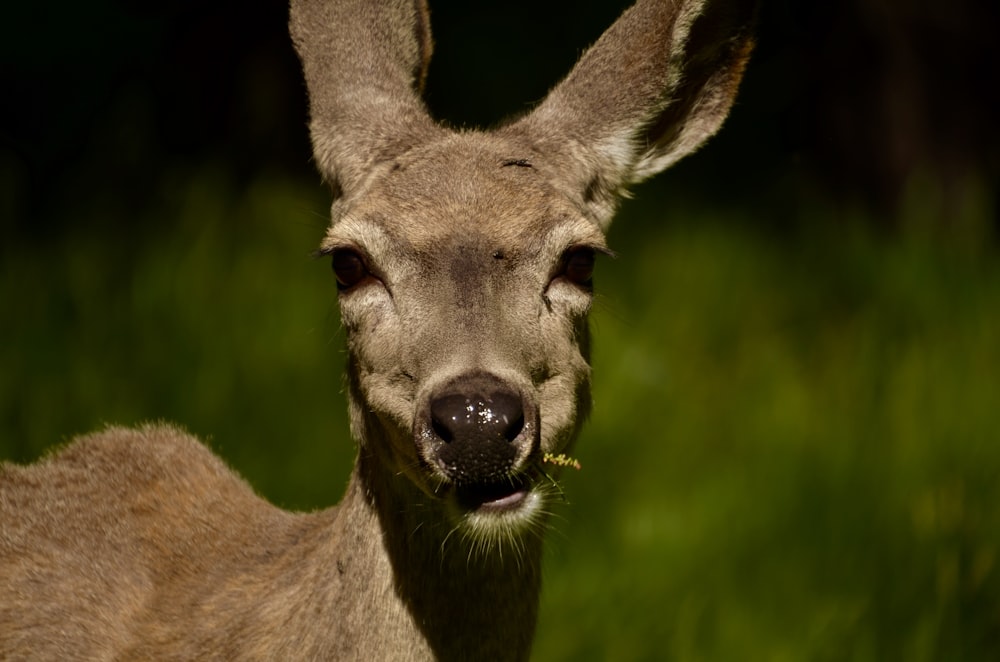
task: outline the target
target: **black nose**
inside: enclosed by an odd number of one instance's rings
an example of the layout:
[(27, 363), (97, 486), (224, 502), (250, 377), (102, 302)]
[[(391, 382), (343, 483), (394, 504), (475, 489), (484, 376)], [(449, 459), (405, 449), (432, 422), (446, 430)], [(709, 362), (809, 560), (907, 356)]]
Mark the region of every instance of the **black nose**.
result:
[(517, 438), (524, 426), (524, 413), (520, 397), (509, 392), (498, 391), (480, 394), (449, 393), (435, 398), (431, 404), (431, 421), (434, 432), (445, 442), (473, 443), (512, 442)]
[(526, 457), (534, 442), (533, 426), (526, 422), (525, 404), (521, 394), (493, 375), (476, 374), (453, 380), (430, 399), (422, 435), (418, 435), (418, 443), (423, 445), (427, 457), (459, 485), (492, 483), (503, 480), (510, 475), (519, 458)]

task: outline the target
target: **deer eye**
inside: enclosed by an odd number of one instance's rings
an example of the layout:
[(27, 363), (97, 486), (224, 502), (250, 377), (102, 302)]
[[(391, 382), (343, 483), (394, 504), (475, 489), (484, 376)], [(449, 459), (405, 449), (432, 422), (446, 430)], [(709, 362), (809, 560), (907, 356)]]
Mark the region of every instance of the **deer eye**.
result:
[(563, 256), (560, 275), (578, 285), (587, 287), (591, 285), (595, 262), (595, 250), (588, 247), (572, 247), (565, 252)]
[(354, 250), (347, 248), (337, 248), (332, 253), (332, 267), (340, 290), (347, 290), (362, 282), (370, 273), (362, 257)]

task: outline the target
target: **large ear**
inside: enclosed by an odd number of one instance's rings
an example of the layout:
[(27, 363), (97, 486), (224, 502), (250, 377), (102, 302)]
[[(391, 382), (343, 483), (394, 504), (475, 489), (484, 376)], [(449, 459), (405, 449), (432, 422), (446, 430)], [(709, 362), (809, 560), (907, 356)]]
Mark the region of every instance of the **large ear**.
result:
[(586, 52), (572, 71), (532, 113), (510, 128), (514, 131), (526, 132), (541, 149), (566, 155), (571, 179), (599, 223), (606, 229), (618, 198), (628, 186), (665, 169), (694, 150), (718, 130), (729, 111), (753, 44), (750, 33), (756, 9), (754, 0), (639, 0)]
[(426, 74), (432, 47), (428, 12), (425, 0), (291, 0), (289, 25), (292, 39), (302, 63), (310, 101), (310, 125), (315, 158), (320, 170), (337, 193), (349, 194), (359, 188), (376, 163), (394, 158), (437, 131), (419, 96)]

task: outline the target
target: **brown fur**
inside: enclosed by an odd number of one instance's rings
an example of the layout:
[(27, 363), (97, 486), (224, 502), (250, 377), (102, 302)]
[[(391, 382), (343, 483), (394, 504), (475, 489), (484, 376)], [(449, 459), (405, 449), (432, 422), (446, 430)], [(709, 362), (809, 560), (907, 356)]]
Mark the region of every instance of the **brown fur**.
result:
[[(332, 222), (321, 251), (362, 261), (367, 276), (342, 290), (339, 302), (347, 334), (350, 413), (359, 454), (346, 495), (338, 506), (313, 514), (288, 513), (266, 503), (197, 440), (170, 426), (107, 430), (82, 438), (32, 466), (3, 465), (0, 482), (0, 659), (526, 659), (534, 632), (540, 581), (541, 534), (553, 494), (541, 456), (569, 449), (589, 408), (589, 284), (572, 280), (564, 266), (577, 249), (601, 251), (616, 201), (626, 186), (667, 167), (715, 133), (728, 112), (749, 51), (750, 8), (737, 3), (641, 0), (623, 15), (533, 113), (492, 133), (447, 131), (429, 119), (418, 96), (431, 49), (427, 9), (414, 0), (292, 0), (290, 27), (309, 89), (315, 159), (334, 192)], [(450, 403), (457, 398), (476, 415), (452, 436)], [(517, 424), (489, 424), (502, 413)]]

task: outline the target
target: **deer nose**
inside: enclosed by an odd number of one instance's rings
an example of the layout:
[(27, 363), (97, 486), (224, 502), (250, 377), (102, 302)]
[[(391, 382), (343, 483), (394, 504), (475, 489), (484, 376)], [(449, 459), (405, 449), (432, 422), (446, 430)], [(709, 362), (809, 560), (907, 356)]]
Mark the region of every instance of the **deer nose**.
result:
[(473, 394), (449, 393), (436, 398), (432, 401), (430, 410), (432, 427), (435, 433), (445, 442), (473, 443), (512, 442), (517, 438), (524, 426), (524, 413), (520, 397), (508, 392), (499, 391), (486, 394)]
[(524, 460), (536, 445), (537, 425), (531, 414), (534, 410), (517, 391), (495, 376), (478, 373), (454, 379), (430, 398), (421, 430), (417, 440), (425, 457), (459, 485), (487, 484), (505, 480), (514, 472), (519, 461)]

